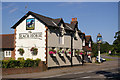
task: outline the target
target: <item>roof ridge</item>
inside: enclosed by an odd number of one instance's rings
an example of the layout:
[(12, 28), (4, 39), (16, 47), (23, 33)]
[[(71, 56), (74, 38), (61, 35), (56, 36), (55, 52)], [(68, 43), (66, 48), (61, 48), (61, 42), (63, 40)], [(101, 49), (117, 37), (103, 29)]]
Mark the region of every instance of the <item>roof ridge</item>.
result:
[(40, 16), (46, 18), (53, 20), (53, 18), (48, 17), (41, 15), (37, 13), (35, 13), (31, 11), (29, 11), (29, 12)]

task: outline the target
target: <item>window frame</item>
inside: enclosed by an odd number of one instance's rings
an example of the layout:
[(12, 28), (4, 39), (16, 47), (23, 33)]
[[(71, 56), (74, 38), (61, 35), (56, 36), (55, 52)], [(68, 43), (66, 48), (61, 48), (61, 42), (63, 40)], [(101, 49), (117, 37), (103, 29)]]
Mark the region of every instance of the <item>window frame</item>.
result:
[(5, 50), (4, 53), (4, 57), (11, 57), (12, 54), (10, 50)]

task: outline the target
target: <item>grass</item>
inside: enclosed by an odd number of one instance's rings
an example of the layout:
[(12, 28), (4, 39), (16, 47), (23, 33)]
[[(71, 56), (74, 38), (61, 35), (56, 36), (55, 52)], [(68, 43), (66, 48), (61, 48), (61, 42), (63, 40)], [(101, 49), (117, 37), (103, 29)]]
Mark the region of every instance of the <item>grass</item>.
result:
[(108, 55), (106, 56), (116, 57), (120, 57), (120, 55)]
[(105, 58), (107, 62), (108, 61), (113, 61), (114, 59)]

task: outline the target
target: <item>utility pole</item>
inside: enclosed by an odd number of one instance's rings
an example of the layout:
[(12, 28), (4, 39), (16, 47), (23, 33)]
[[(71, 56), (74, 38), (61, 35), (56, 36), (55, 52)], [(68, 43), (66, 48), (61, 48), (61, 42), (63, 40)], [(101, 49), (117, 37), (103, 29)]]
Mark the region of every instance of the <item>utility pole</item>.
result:
[(71, 34), (71, 68), (73, 65), (72, 61), (73, 49), (73, 34)]

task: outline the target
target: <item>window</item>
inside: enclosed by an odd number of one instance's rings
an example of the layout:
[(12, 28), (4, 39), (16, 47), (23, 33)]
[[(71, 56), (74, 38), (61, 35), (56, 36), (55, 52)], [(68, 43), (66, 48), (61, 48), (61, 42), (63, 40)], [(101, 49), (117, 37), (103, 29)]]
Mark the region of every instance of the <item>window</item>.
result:
[(85, 46), (85, 40), (83, 40), (83, 46)]
[(11, 57), (11, 51), (4, 51), (4, 57)]
[(59, 44), (64, 44), (64, 36), (59, 36)]
[(91, 47), (91, 42), (89, 42), (89, 47)]

